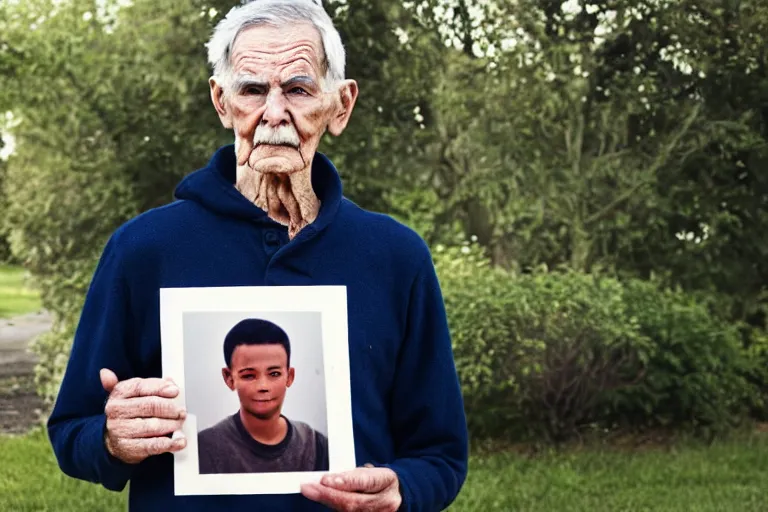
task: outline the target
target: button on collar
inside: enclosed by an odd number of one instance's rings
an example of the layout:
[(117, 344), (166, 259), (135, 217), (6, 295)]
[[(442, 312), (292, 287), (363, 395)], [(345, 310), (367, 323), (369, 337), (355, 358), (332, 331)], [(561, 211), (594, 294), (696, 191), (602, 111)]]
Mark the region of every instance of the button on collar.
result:
[(278, 244), (279, 246), (279, 238), (277, 234), (273, 231), (272, 232), (271, 230), (266, 232), (264, 238), (266, 243), (270, 245), (273, 245)]
[(267, 254), (271, 256), (280, 248), (281, 244), (281, 239), (279, 234), (274, 230), (266, 230), (263, 236), (263, 242), (264, 248)]

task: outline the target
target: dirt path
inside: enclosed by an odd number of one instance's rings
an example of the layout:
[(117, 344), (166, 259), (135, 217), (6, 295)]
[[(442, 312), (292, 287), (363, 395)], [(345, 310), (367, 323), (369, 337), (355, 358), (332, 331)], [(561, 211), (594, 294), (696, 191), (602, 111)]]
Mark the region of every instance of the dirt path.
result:
[(10, 319), (0, 319), (0, 433), (23, 433), (39, 423), (43, 402), (34, 392), (34, 366), (37, 358), (27, 349), (31, 340), (51, 328), (51, 316), (46, 313), (24, 315)]

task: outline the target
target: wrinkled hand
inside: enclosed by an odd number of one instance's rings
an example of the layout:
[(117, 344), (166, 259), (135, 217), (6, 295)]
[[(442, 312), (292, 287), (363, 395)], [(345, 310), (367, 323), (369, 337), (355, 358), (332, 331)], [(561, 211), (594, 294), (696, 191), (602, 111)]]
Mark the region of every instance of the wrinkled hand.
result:
[(102, 368), (100, 375), (102, 386), (110, 394), (105, 406), (106, 422), (105, 442), (107, 449), (112, 456), (128, 464), (136, 464), (153, 455), (178, 451), (186, 447), (186, 440), (181, 434), (172, 438), (166, 436), (181, 430), (186, 414), (172, 399), (178, 396), (179, 390), (171, 380), (154, 378), (146, 379), (135, 378), (119, 382), (116, 375), (110, 370)]
[(334, 475), (326, 475), (321, 479), (320, 483), (306, 484), (302, 486), (301, 491), (305, 497), (323, 504), (335, 510), (345, 512), (395, 512), (400, 508), (402, 500), (399, 488), (399, 481), (395, 472), (388, 468), (376, 468), (366, 465), (366, 467)]

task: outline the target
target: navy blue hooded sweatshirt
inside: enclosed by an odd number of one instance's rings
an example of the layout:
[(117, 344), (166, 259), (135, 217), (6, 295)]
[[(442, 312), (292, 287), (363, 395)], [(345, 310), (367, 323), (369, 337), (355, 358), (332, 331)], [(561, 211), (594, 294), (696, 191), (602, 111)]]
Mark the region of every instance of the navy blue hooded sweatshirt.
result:
[(363, 210), (344, 197), (337, 169), (319, 152), (313, 162), (312, 185), (322, 204), (317, 219), (289, 241), (286, 227), (276, 223), (234, 189), (236, 166), (233, 145), (218, 149), (207, 166), (185, 177), (176, 189), (176, 201), (141, 214), (117, 229), (107, 242), (88, 291), (63, 382), (47, 428), (60, 467), (66, 474), (117, 491), (128, 485), (131, 511), (314, 511), (326, 508), (297, 494), (238, 496), (174, 496), (172, 454), (151, 457), (136, 465), (128, 465), (110, 456), (103, 442), (106, 421), (103, 407), (107, 396), (100, 383), (99, 369), (111, 368), (120, 379), (162, 377), (159, 314), (160, 287), (343, 285), (347, 287), (349, 344), (354, 442), (358, 466), (367, 463), (392, 468), (398, 475), (404, 499), (402, 511), (436, 511), (448, 507), (466, 480), (468, 449), (466, 423), (442, 296), (429, 250), (418, 234), (387, 216)]

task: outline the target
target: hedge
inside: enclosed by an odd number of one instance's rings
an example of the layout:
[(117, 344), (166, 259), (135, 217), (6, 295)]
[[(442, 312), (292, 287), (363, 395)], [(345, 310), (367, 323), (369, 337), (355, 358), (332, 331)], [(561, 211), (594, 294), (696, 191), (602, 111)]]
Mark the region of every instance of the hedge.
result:
[(586, 428), (649, 427), (679, 428), (708, 433), (725, 432), (753, 411), (764, 410), (760, 389), (768, 372), (761, 365), (766, 353), (764, 340), (747, 350), (737, 326), (728, 323), (704, 303), (680, 291), (661, 289), (649, 282), (617, 279), (568, 271), (544, 272), (516, 275), (490, 267), (476, 247), (467, 245), (453, 248), (438, 247), (435, 256), (453, 337), (455, 356), (464, 391), (470, 429), (475, 437), (546, 440), (552, 442), (564, 441)]

